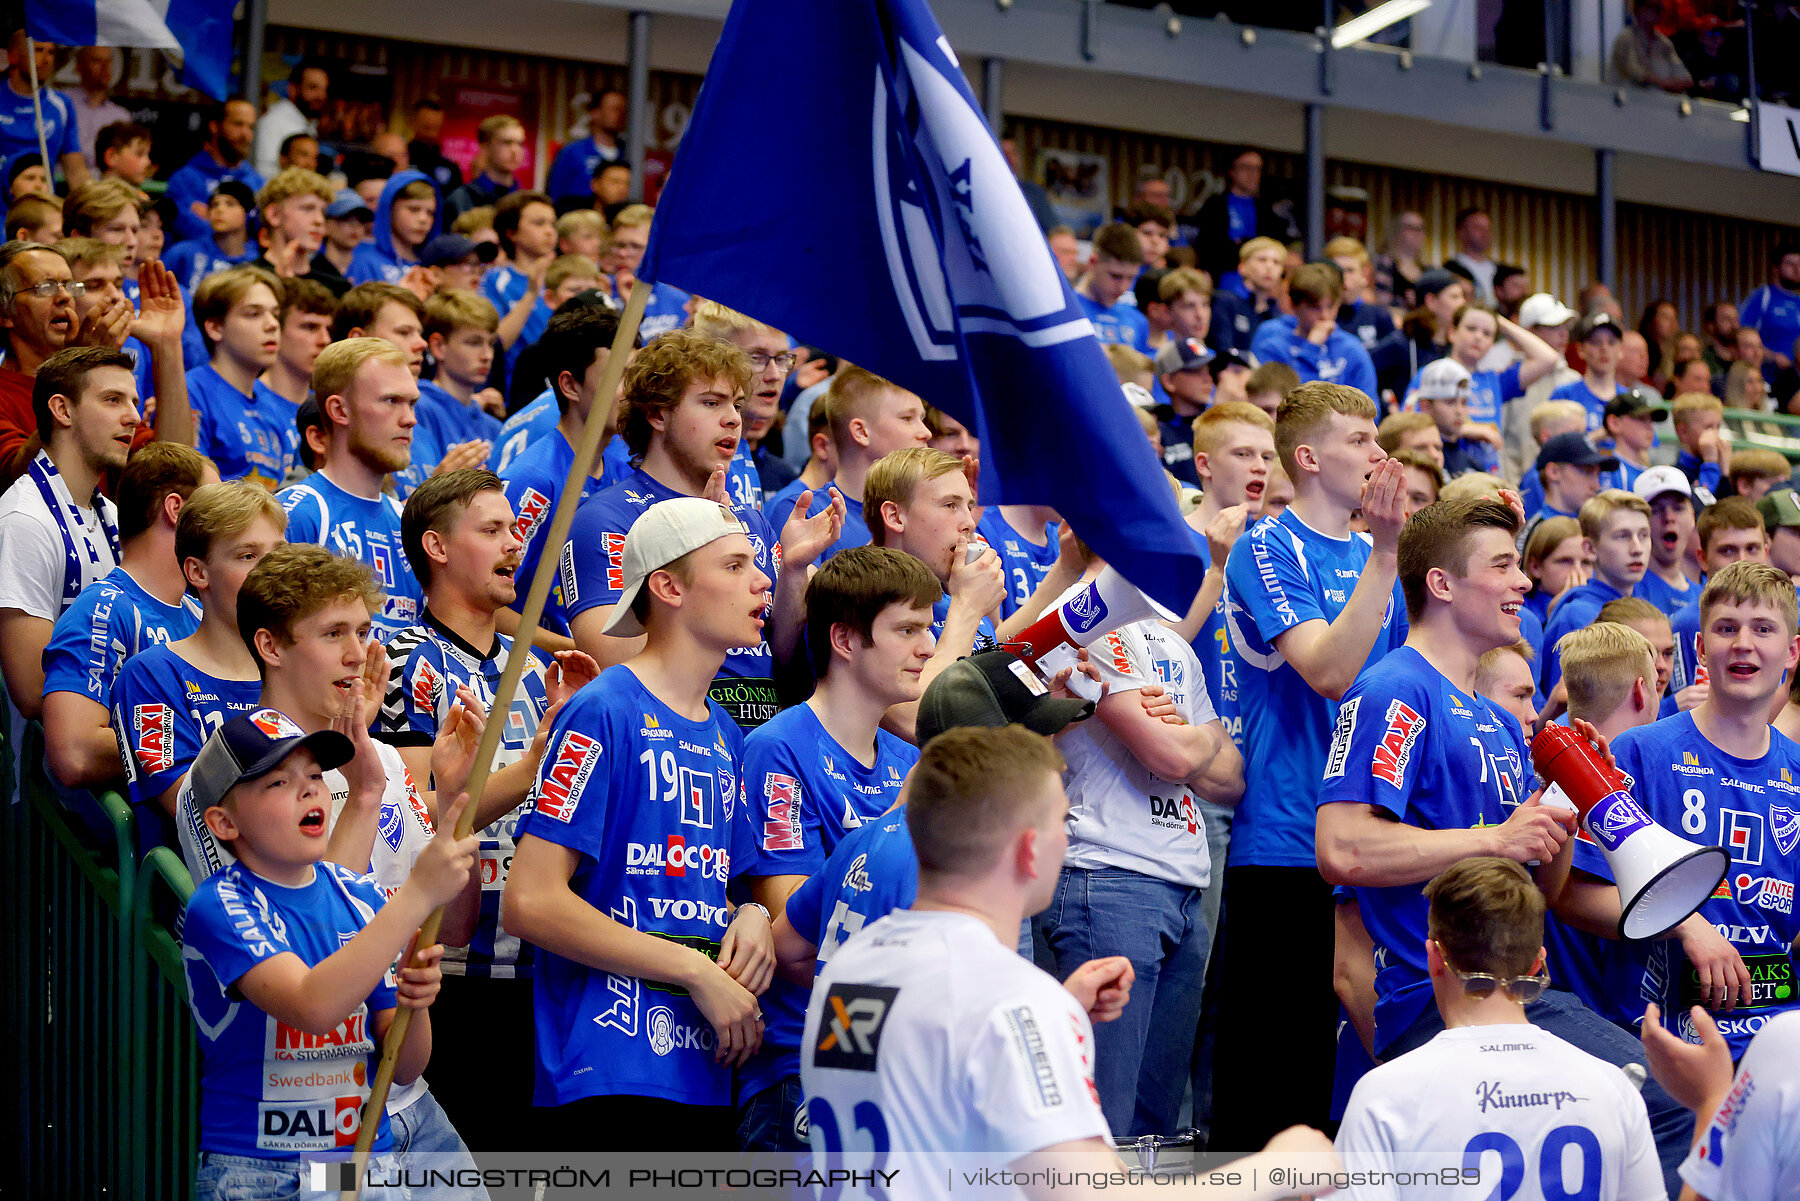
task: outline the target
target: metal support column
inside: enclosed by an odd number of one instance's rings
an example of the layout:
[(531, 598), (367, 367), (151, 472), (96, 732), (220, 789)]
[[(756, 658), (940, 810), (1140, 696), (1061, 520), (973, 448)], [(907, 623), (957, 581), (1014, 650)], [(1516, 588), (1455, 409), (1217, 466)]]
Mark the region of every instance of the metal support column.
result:
[(267, 0), (248, 0), (245, 25), (244, 52), (240, 94), (261, 112), (262, 106), (261, 97), (263, 56), (266, 38)]
[(644, 197), (644, 162), (650, 128), (648, 81), (650, 54), (651, 14), (634, 10), (629, 18), (628, 61), (628, 154), (631, 171), (630, 195), (633, 200), (641, 202)]
[(981, 96), (984, 115), (996, 140), (1003, 136), (1003, 125), (1004, 59), (990, 56), (983, 60), (981, 80), (982, 89)]
[(1325, 106), (1319, 103), (1310, 103), (1305, 106), (1305, 155), (1306, 221), (1305, 225), (1307, 258), (1314, 261), (1322, 256), (1325, 237), (1326, 164), (1324, 138)]
[(1616, 285), (1617, 267), (1617, 224), (1615, 151), (1602, 147), (1596, 151), (1596, 194), (1598, 241), (1598, 279), (1610, 287)]

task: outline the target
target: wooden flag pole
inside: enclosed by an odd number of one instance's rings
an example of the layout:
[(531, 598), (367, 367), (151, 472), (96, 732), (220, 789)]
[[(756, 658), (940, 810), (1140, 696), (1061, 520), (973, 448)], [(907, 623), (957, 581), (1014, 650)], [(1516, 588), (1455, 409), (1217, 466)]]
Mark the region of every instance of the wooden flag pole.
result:
[(27, 35), (28, 76), (31, 86), (37, 138), (46, 178), (46, 191), (54, 196), (54, 165), (48, 156), (46, 133), (42, 109), (41, 85), (36, 68), (35, 40)]
[[(610, 351), (609, 359), (547, 531), (537, 567), (475, 757), (474, 767), (465, 789), (475, 803), (466, 806), (454, 832), (459, 839), (471, 835), (475, 813), (489, 776), (511, 701), (531, 656), (532, 632), (538, 627), (585, 484), (601, 450), (600, 443), (623, 373), (654, 284), (639, 278), (634, 284)], [(384, 1041), (381, 1061), (363, 1113), (353, 1157), (354, 1173), (351, 1185), (340, 1193), (340, 1201), (355, 1201), (363, 1178), (402, 1047), (416, 1010), (400, 1007)], [(444, 911), (441, 906), (429, 915), (416, 940), (416, 947), (428, 947), (436, 942)]]

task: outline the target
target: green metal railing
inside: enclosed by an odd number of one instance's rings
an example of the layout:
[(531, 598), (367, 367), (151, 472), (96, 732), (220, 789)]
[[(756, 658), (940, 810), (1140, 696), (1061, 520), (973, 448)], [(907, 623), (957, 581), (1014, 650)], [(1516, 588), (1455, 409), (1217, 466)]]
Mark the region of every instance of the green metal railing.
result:
[(33, 725), (18, 756), (21, 798), (8, 808), (0, 841), (0, 882), (9, 900), (0, 927), (0, 961), (9, 965), (4, 988), (10, 1031), (6, 1129), (15, 1136), (18, 1196), (174, 1201), (191, 1193), (198, 1125), (199, 1060), (187, 1006), (180, 941), (159, 914), (178, 914), (194, 887), (178, 855), (164, 847), (137, 862), (135, 820), (125, 800), (112, 791), (93, 798), (98, 822), (75, 819), (44, 772), (41, 732)]
[(1800, 416), (1781, 413), (1732, 409), (1726, 409), (1724, 413), (1725, 424), (1732, 431), (1734, 448), (1746, 448), (1753, 447), (1773, 450), (1784, 455), (1793, 463), (1800, 463)]

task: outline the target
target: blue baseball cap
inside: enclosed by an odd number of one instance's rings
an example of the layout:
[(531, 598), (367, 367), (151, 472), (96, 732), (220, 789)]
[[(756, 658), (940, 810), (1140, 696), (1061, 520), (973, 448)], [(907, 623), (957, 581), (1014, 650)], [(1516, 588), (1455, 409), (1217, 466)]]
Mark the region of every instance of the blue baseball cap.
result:
[(350, 738), (330, 728), (307, 735), (290, 717), (272, 708), (262, 708), (232, 718), (215, 731), (196, 755), (189, 776), (193, 809), (198, 813), (221, 803), (234, 786), (266, 776), (296, 749), (310, 749), (323, 770), (332, 770), (349, 762), (355, 755)]
[(347, 188), (340, 191), (327, 207), (325, 216), (330, 219), (341, 219), (359, 213), (364, 220), (373, 221), (374, 213), (360, 195), (353, 190)]

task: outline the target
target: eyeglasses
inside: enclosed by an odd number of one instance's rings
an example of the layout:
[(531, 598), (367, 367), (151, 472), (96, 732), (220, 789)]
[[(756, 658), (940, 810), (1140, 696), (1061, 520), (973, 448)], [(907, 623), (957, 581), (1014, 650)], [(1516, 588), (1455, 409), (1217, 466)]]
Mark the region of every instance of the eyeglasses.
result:
[(776, 367), (783, 372), (791, 371), (797, 361), (797, 354), (791, 351), (772, 356), (762, 352), (750, 352), (748, 356), (754, 370), (760, 373), (773, 363)]
[(1497, 988), (1518, 1004), (1529, 1004), (1540, 998), (1549, 986), (1550, 976), (1547, 970), (1540, 974), (1509, 977), (1499, 977), (1486, 973), (1450, 970), (1462, 982), (1465, 993), (1475, 1000), (1486, 1000)]
[(60, 289), (66, 292), (73, 299), (81, 299), (89, 288), (86, 282), (50, 279), (20, 290), (30, 293), (42, 299), (52, 299)]

